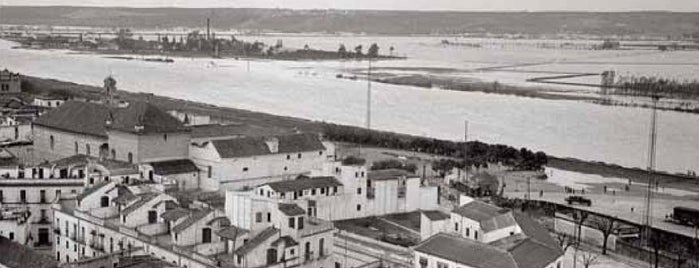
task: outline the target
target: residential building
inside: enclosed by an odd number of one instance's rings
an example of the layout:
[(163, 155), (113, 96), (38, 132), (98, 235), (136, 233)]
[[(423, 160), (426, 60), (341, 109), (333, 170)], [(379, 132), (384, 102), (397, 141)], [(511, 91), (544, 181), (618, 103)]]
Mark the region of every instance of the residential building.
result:
[(140, 173), (144, 179), (162, 185), (167, 189), (194, 190), (201, 188), (200, 175), (200, 170), (190, 159), (178, 159), (176, 160), (170, 160), (146, 163), (139, 165)]
[(21, 76), (17, 73), (13, 73), (6, 69), (0, 71), (0, 94), (15, 93), (21, 93)]
[(60, 106), (67, 101), (67, 97), (62, 96), (58, 95), (41, 95), (35, 97), (32, 103), (32, 105), (39, 107), (50, 108), (55, 108)]
[(178, 267), (214, 267), (218, 265), (217, 255), (225, 252), (225, 241), (215, 234), (228, 226), (229, 221), (220, 210), (207, 204), (196, 201), (185, 207), (178, 199), (161, 191), (155, 185), (138, 183), (129, 185), (108, 181), (89, 188), (75, 198), (61, 200), (52, 207), (55, 214), (55, 227), (60, 230), (56, 236), (55, 258), (62, 263), (90, 263), (98, 260), (93, 258), (106, 258), (111, 261), (115, 255), (121, 252), (131, 255), (150, 255)]
[(30, 237), (29, 232), (29, 222), (30, 213), (27, 207), (19, 206), (3, 206), (0, 210), (0, 238), (3, 237), (9, 240), (23, 245), (28, 243)]
[(495, 267), (510, 268), (561, 268), (564, 252), (545, 228), (524, 214), (517, 213), (462, 196), (461, 206), (453, 210), (449, 218), (444, 213), (426, 212), (422, 213), (421, 224), (421, 233), (423, 237), (430, 236), (414, 248), (414, 267), (421, 268), (466, 267), (475, 268), (490, 268)]
[(328, 150), (318, 135), (309, 133), (294, 133), (266, 137), (248, 136), (226, 139), (211, 139), (201, 142), (192, 142), (190, 149), (190, 158), (202, 171), (201, 187), (207, 190), (232, 189), (241, 189), (245, 187), (252, 187), (269, 182), (292, 178), (302, 174), (308, 174), (315, 169), (321, 169), (324, 163), (328, 162), (328, 155), (335, 153)]

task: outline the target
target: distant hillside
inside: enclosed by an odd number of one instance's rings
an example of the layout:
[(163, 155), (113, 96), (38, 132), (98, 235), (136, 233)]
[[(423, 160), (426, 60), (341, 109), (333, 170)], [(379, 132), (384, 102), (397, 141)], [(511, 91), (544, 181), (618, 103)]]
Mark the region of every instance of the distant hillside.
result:
[(691, 34), (699, 35), (699, 13), (643, 12), (612, 13), (576, 12), (435, 12), (406, 11), (322, 10), (258, 9), (235, 9), (231, 8), (209, 9), (167, 8), (104, 8), (82, 7), (29, 7), (5, 6), (0, 9), (0, 24), (60, 25), (145, 28), (203, 27), (206, 17), (211, 17), (214, 28), (228, 29), (266, 30), (284, 32), (345, 32), (379, 34), (435, 34), (480, 33), (545, 35), (558, 34), (622, 35), (683, 36)]

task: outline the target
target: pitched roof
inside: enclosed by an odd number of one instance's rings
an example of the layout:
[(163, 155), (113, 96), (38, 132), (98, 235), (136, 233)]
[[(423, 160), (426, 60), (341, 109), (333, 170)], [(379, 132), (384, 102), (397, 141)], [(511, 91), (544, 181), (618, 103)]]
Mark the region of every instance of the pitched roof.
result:
[(283, 134), (289, 130), (245, 124), (207, 124), (205, 125), (196, 125), (192, 126), (192, 138), (199, 139), (209, 138), (213, 139), (217, 138), (244, 137), (260, 137), (268, 135)]
[(179, 160), (174, 160), (155, 162), (149, 163), (153, 168), (154, 173), (158, 175), (168, 175), (190, 173), (200, 171), (197, 167), (191, 160), (187, 159), (181, 159)]
[(140, 199), (133, 204), (127, 207), (121, 211), (122, 215), (128, 215), (132, 213), (144, 205), (158, 196), (158, 194), (156, 193), (145, 193), (137, 195)]
[(278, 246), (281, 243), (285, 244), (284, 245), (284, 247), (289, 247), (293, 246), (298, 245), (298, 242), (292, 238), (293, 237), (286, 235), (288, 236), (283, 236), (271, 243), (273, 244), (270, 244), (274, 247)]
[(217, 234), (221, 237), (232, 240), (237, 238), (245, 234), (249, 233), (249, 231), (232, 225), (230, 225), (218, 231)]
[(473, 220), (480, 222), (482, 229), (486, 232), (499, 229), (517, 224), (511, 210), (497, 207), (480, 201), (475, 200), (453, 210), (452, 212)]
[[(310, 133), (297, 133), (293, 134), (266, 137), (245, 137), (222, 140), (215, 140), (211, 141), (214, 147), (222, 158), (248, 157), (253, 156), (274, 154), (295, 153), (301, 152), (325, 150), (324, 146), (317, 135)], [(278, 145), (277, 152), (272, 152), (265, 139), (278, 139)]]
[(324, 188), (328, 187), (343, 186), (336, 178), (331, 176), (321, 177), (312, 177), (300, 176), (296, 179), (292, 180), (286, 180), (265, 184), (271, 187), (274, 191), (279, 192), (293, 192), (301, 190), (317, 188)]
[[(107, 128), (134, 133), (162, 133), (187, 131), (187, 129), (180, 121), (151, 104), (144, 102), (134, 102), (125, 107), (111, 108), (106, 105), (93, 103), (74, 101), (67, 101), (62, 105), (42, 115), (35, 120), (34, 124), (70, 132), (102, 137), (107, 137)], [(111, 121), (111, 125), (107, 125), (107, 121)], [(137, 126), (142, 126), (142, 128), (137, 128)]]
[(37, 268), (50, 268), (59, 267), (59, 263), (49, 256), (44, 254), (41, 254), (27, 247), (0, 236), (0, 253), (0, 266), (12, 268), (36, 267)]
[(391, 180), (399, 178), (397, 177), (409, 176), (414, 175), (409, 172), (401, 169), (387, 169), (383, 170), (377, 170), (369, 171), (367, 175), (369, 180)]
[(427, 211), (421, 211), (421, 213), (425, 215), (428, 218), (433, 221), (438, 221), (448, 219), (450, 218), (450, 215), (441, 211), (437, 210), (431, 210)]
[(111, 184), (111, 182), (107, 181), (103, 181), (89, 188), (85, 188), (77, 197), (77, 200), (80, 201), (90, 195), (107, 186)]
[(280, 231), (272, 227), (268, 227), (268, 228), (262, 231), (242, 246), (235, 251), (235, 254), (241, 255), (245, 255), (275, 235)]
[(123, 205), (128, 203), (138, 198), (128, 187), (122, 185), (118, 185), (117, 187), (118, 191), (118, 196), (111, 201), (115, 202), (115, 203)]
[(472, 240), (457, 236), (443, 233), (439, 233), (429, 238), (414, 248), (415, 251), (435, 256), (469, 266), (479, 268), (519, 268), (514, 259), (505, 251), (489, 245)]
[(168, 210), (162, 214), (161, 213), (161, 218), (162, 218), (166, 221), (175, 221), (181, 218), (185, 217), (189, 215), (189, 210), (187, 209), (178, 207), (174, 209)]
[(173, 227), (172, 231), (176, 233), (179, 233), (185, 230), (195, 223), (207, 216), (210, 213), (214, 211), (210, 209), (191, 209), (190, 212), (189, 217), (187, 218), (182, 222), (174, 227)]
[(302, 208), (296, 204), (292, 203), (293, 204), (279, 203), (278, 207), (281, 212), (288, 216), (293, 216), (304, 215), (306, 211)]

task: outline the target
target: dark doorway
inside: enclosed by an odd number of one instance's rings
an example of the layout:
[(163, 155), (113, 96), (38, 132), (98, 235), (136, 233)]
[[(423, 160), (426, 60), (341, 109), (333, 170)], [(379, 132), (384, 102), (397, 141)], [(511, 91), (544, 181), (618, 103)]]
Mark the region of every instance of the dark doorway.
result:
[(211, 243), (211, 229), (209, 228), (203, 228), (202, 231), (202, 243)]
[(277, 251), (275, 248), (271, 248), (267, 250), (267, 264), (270, 265), (275, 264), (277, 261)]
[(149, 224), (153, 224), (157, 222), (157, 211), (148, 211), (148, 222)]
[(100, 203), (101, 207), (108, 207), (109, 205), (109, 197), (105, 196), (102, 196), (100, 200)]
[(49, 239), (49, 229), (47, 228), (39, 228), (38, 231), (38, 243), (40, 246), (43, 245), (48, 245), (50, 244)]

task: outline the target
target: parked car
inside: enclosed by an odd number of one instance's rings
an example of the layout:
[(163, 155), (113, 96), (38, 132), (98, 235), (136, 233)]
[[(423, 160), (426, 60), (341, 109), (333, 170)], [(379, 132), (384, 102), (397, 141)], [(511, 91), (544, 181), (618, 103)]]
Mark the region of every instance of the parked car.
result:
[(575, 203), (588, 206), (591, 206), (592, 202), (589, 198), (586, 198), (582, 196), (570, 196), (565, 199), (565, 201), (570, 205), (571, 205)]
[(681, 207), (677, 206), (679, 207), (674, 207), (673, 212), (671, 216), (672, 220), (678, 223), (685, 225), (691, 225), (689, 226), (699, 225), (699, 209), (685, 207)]

